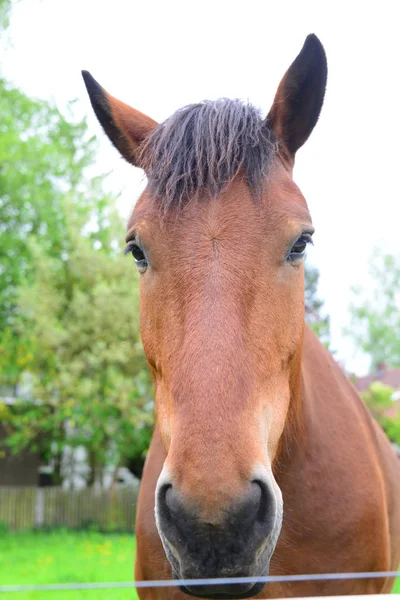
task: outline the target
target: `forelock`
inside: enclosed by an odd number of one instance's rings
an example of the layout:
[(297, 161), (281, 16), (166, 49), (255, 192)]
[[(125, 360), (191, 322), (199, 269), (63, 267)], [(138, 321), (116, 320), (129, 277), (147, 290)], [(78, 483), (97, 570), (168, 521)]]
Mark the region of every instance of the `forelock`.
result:
[(240, 173), (242, 173), (254, 197), (260, 194), (270, 166), (277, 151), (276, 138), (259, 112), (255, 107), (237, 100), (220, 99), (216, 101), (207, 101), (181, 108), (152, 132), (143, 145), (140, 152), (140, 162), (147, 174), (151, 193), (166, 213), (170, 208), (181, 206), (193, 198), (204, 197), (215, 197)]

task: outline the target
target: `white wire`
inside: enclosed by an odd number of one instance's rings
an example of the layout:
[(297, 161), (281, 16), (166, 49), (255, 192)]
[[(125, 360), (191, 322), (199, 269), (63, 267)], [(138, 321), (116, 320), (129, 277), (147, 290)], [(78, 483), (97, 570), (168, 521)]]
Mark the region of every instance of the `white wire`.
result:
[(162, 580), (129, 582), (99, 583), (46, 584), (30, 585), (0, 585), (0, 593), (5, 592), (48, 591), (55, 591), (89, 589), (106, 589), (147, 588), (176, 587), (182, 586), (186, 587), (210, 585), (224, 585), (254, 583), (277, 583), (334, 580), (359, 579), (384, 578), (400, 577), (400, 571), (387, 571), (381, 572), (341, 573), (290, 575), (255, 577), (221, 578), (177, 580)]

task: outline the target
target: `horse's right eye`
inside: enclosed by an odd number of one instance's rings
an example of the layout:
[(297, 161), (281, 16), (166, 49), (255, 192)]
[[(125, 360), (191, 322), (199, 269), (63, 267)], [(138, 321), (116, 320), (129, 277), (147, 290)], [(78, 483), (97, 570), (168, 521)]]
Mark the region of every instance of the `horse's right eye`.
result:
[(124, 253), (125, 254), (131, 253), (134, 258), (137, 269), (142, 275), (146, 271), (148, 266), (148, 262), (144, 253), (142, 249), (133, 241), (128, 243)]

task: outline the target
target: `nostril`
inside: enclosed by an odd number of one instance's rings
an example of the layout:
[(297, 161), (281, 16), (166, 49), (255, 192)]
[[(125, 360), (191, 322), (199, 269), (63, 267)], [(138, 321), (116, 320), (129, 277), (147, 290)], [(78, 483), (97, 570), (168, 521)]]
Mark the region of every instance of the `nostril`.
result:
[(252, 481), (253, 486), (257, 486), (258, 490), (259, 498), (259, 504), (256, 519), (259, 522), (265, 522), (267, 516), (271, 511), (271, 507), (273, 500), (269, 488), (265, 482), (259, 479)]
[(172, 484), (168, 483), (163, 485), (159, 488), (158, 495), (158, 510), (160, 515), (163, 519), (167, 521), (171, 521), (171, 513), (170, 509), (172, 490)]

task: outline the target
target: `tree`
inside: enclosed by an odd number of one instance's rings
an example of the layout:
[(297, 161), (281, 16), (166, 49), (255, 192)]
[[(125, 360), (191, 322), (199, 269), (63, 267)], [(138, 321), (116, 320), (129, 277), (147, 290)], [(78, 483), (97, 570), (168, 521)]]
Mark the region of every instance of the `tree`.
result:
[(377, 251), (371, 256), (370, 267), (370, 274), (373, 281), (373, 291), (369, 294), (363, 293), (361, 288), (353, 288), (354, 299), (350, 306), (351, 327), (346, 329), (346, 333), (361, 350), (369, 356), (371, 363), (371, 370), (375, 370), (380, 362), (392, 367), (400, 366), (400, 256), (395, 256)]
[(0, 78), (0, 198), (1, 222), (0, 235), (2, 267), (0, 273), (0, 330), (12, 324), (18, 285), (31, 274), (31, 259), (27, 238), (32, 235), (40, 238), (49, 255), (56, 256), (67, 250), (65, 246), (65, 233), (66, 227), (64, 205), (67, 194), (74, 202), (77, 210), (88, 220), (102, 194), (100, 182), (88, 180), (85, 176), (85, 169), (94, 159), (94, 140), (88, 139), (86, 123), (74, 123), (71, 114), (69, 119), (63, 117), (56, 108), (45, 102), (32, 100)]
[[(58, 257), (68, 252), (68, 240), (65, 203), (73, 205), (75, 214), (79, 217), (83, 228), (90, 222), (102, 222), (107, 219), (110, 203), (103, 190), (103, 177), (88, 177), (87, 167), (93, 164), (96, 151), (95, 139), (89, 137), (86, 122), (74, 119), (73, 102), (69, 106), (65, 117), (52, 103), (30, 98), (0, 76), (0, 270), (0, 353), (1, 358), (5, 347), (15, 346), (15, 354), (9, 362), (9, 366), (18, 364), (21, 359), (19, 340), (14, 339), (14, 324), (17, 308), (18, 286), (35, 277), (28, 238), (35, 237), (49, 256)], [(0, 0), (0, 28), (6, 28), (11, 0)], [(18, 369), (13, 368), (7, 373), (11, 377), (7, 383), (7, 374), (2, 368), (0, 383), (15, 385)]]
[[(92, 239), (81, 235), (81, 227), (68, 215), (68, 254), (58, 258), (50, 257), (37, 240), (32, 239), (29, 243), (35, 275), (33, 280), (20, 287), (19, 300), (20, 316), (17, 322), (20, 333), (27, 331), (34, 352), (30, 353), (25, 369), (30, 381), (30, 397), (19, 402), (14, 418), (9, 424), (10, 432), (8, 443), (17, 450), (29, 446), (56, 457), (60, 468), (60, 454), (65, 446), (74, 447), (80, 446), (86, 449), (91, 468), (89, 482), (94, 483), (95, 474), (108, 465), (118, 466), (122, 460), (143, 452), (142, 444), (148, 441), (152, 425), (152, 404), (151, 387), (139, 336), (138, 301), (138, 283), (131, 262), (123, 257), (121, 247), (115, 250), (95, 248)], [(115, 240), (122, 237), (122, 226), (115, 228)]]
[(314, 331), (321, 341), (327, 345), (329, 343), (330, 329), (330, 325), (329, 316), (322, 314), (323, 301), (318, 298), (317, 294), (319, 275), (317, 268), (306, 265), (305, 272), (305, 313), (306, 321)]
[(15, 333), (18, 287), (34, 277), (32, 257), (28, 240), (34, 236), (49, 256), (58, 257), (68, 253), (68, 242), (65, 203), (73, 204), (75, 212), (81, 219), (83, 228), (87, 222), (104, 221), (109, 207), (102, 188), (102, 178), (89, 179), (86, 175), (86, 168), (94, 161), (95, 149), (94, 141), (88, 137), (86, 123), (75, 122), (71, 113), (66, 118), (53, 106), (45, 102), (33, 100), (0, 78), (0, 210), (1, 214), (0, 233), (0, 353), (1, 364), (0, 385), (15, 387), (18, 383), (29, 346)]

